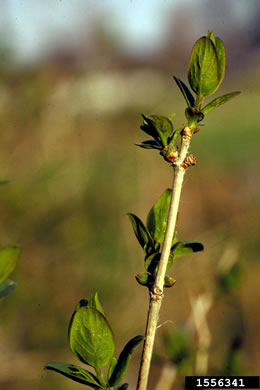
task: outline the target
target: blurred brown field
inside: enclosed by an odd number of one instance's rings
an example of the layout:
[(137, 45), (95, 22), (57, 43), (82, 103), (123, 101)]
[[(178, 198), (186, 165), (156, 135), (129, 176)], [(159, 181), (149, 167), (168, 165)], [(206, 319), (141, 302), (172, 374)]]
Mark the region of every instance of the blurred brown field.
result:
[[(0, 154), (1, 180), (9, 179), (10, 183), (0, 188), (1, 244), (22, 246), (22, 255), (13, 277), (19, 284), (15, 292), (1, 302), (0, 346), (0, 388), (7, 390), (77, 389), (81, 386), (58, 375), (42, 370), (45, 364), (52, 361), (78, 363), (68, 348), (67, 329), (70, 317), (77, 302), (97, 291), (115, 334), (117, 354), (130, 337), (144, 333), (148, 303), (148, 292), (136, 283), (134, 275), (144, 270), (142, 253), (124, 213), (133, 212), (145, 220), (147, 214), (164, 189), (171, 186), (172, 170), (156, 152), (137, 148), (134, 144), (145, 139), (145, 134), (140, 131), (141, 113), (176, 114), (175, 127), (185, 123), (184, 112), (185, 104), (172, 78), (173, 73), (187, 81), (180, 58), (177, 63), (166, 50), (164, 55), (141, 62), (115, 53), (108, 46), (104, 56), (110, 59), (109, 65), (98, 66), (100, 56), (89, 67), (84, 56), (69, 61), (66, 56), (55, 55), (31, 67), (23, 68), (2, 64), (0, 71), (0, 117), (1, 135)], [(185, 240), (198, 240), (204, 244), (204, 252), (176, 260), (172, 273), (177, 282), (165, 295), (156, 342), (156, 354), (151, 373), (150, 388), (154, 389), (167, 358), (162, 340), (164, 332), (182, 326), (190, 315), (191, 307), (190, 299), (205, 291), (211, 291), (218, 263), (223, 256), (235, 256), (243, 269), (241, 287), (230, 299), (214, 305), (208, 316), (212, 339), (209, 364), (212, 369), (220, 366), (229, 340), (236, 328), (242, 328), (243, 337), (242, 362), (246, 375), (259, 375), (260, 360), (259, 349), (259, 302), (260, 298), (259, 233), (260, 208), (259, 153), (259, 46), (250, 52), (250, 61), (237, 63), (237, 43), (232, 57), (232, 43), (235, 39), (228, 30), (221, 36), (221, 29), (217, 32), (228, 44), (228, 64), (225, 80), (217, 95), (241, 89), (242, 95), (208, 115), (201, 130), (194, 137), (191, 150), (198, 158), (198, 165), (187, 172), (180, 209), (178, 227), (179, 238)], [(127, 376), (131, 390), (135, 385), (141, 348), (134, 354)], [(189, 56), (191, 45), (200, 36), (190, 32), (190, 45), (183, 54)], [(186, 68), (189, 57), (181, 57)], [(234, 302), (239, 302), (239, 312)]]

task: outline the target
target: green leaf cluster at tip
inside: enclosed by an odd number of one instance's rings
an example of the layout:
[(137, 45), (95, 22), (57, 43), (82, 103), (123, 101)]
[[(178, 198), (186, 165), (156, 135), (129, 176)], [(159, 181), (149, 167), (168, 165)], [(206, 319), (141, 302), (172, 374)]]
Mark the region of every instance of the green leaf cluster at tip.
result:
[(225, 48), (223, 42), (219, 37), (215, 37), (213, 32), (208, 32), (208, 35), (199, 38), (193, 47), (188, 69), (188, 79), (191, 87), (197, 96), (195, 99), (186, 84), (181, 80), (175, 76), (173, 76), (175, 81), (179, 88), (186, 102), (187, 106), (185, 113), (189, 125), (195, 127), (198, 122), (202, 121), (205, 115), (216, 108), (225, 103), (240, 93), (239, 91), (232, 92), (219, 97), (207, 104), (201, 109), (203, 98), (212, 94), (218, 89), (224, 77), (225, 72), (226, 60)]
[[(174, 75), (173, 77), (185, 100), (187, 106), (185, 111), (185, 115), (187, 119), (187, 124), (193, 131), (197, 133), (199, 129), (196, 125), (202, 121), (207, 114), (221, 105), (227, 102), (240, 93), (239, 91), (232, 92), (219, 97), (208, 103), (202, 108), (202, 104), (205, 97), (213, 94), (218, 89), (222, 82), (225, 74), (226, 60), (226, 54), (224, 45), (222, 41), (219, 37), (215, 37), (213, 31), (209, 31), (207, 35), (202, 37), (197, 40), (193, 47), (188, 68), (188, 79), (191, 89), (179, 78)], [(160, 115), (143, 115), (143, 123), (140, 127), (142, 131), (154, 138), (136, 143), (136, 145), (144, 149), (158, 149), (166, 162), (173, 164), (178, 157), (178, 150), (177, 141), (181, 136), (183, 128), (174, 131), (171, 120), (175, 115), (168, 117)], [(196, 94), (195, 98), (193, 92)]]

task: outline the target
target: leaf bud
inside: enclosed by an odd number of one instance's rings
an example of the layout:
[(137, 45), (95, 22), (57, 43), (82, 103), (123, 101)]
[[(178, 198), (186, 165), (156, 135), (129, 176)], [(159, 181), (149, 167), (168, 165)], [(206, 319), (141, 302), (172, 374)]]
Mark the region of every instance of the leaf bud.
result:
[(178, 159), (179, 155), (178, 151), (176, 147), (171, 145), (168, 145), (164, 147), (164, 148), (160, 153), (164, 158), (167, 162), (172, 163), (176, 161)]
[(186, 117), (189, 122), (193, 122), (197, 123), (203, 120), (204, 118), (204, 114), (199, 110), (195, 108), (191, 107), (187, 107), (185, 111), (185, 115)]
[(149, 287), (153, 284), (155, 279), (154, 279), (153, 275), (147, 272), (142, 272), (144, 273), (136, 274), (135, 277), (137, 281), (140, 285)]
[(164, 286), (165, 288), (169, 288), (173, 286), (176, 282), (176, 280), (171, 277), (166, 275), (164, 279)]
[(189, 154), (184, 160), (181, 166), (185, 169), (186, 169), (191, 166), (193, 166), (197, 164), (197, 159), (193, 154)]

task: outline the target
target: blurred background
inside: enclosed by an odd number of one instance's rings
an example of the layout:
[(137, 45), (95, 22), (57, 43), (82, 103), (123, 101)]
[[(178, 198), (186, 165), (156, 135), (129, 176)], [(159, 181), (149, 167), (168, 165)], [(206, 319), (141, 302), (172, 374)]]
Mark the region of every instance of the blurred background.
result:
[[(198, 38), (211, 30), (224, 41), (227, 52), (227, 68), (223, 84), (217, 92), (217, 96), (240, 89), (241, 95), (208, 115), (201, 130), (192, 141), (192, 152), (198, 157), (199, 165), (187, 171), (179, 216), (178, 228), (179, 240), (200, 240), (205, 246), (205, 252), (177, 259), (171, 275), (177, 280), (176, 286), (166, 292), (158, 331), (149, 389), (155, 389), (168, 358), (164, 335), (186, 324), (191, 312), (191, 300), (214, 288), (214, 280), (219, 261), (226, 258), (239, 262), (242, 271), (239, 290), (214, 304), (207, 316), (211, 337), (209, 356), (209, 372), (220, 372), (231, 339), (239, 337), (241, 374), (259, 375), (260, 357), (259, 353), (260, 301), (259, 228), (260, 209), (259, 152), (260, 24), (260, 2), (252, 0), (142, 0), (87, 0), (10, 0), (0, 2), (0, 122), (1, 132), (0, 153), (1, 179), (11, 181), (0, 189), (1, 245), (17, 245), (22, 247), (22, 256), (12, 278), (20, 284), (14, 293), (0, 302), (0, 388), (7, 390), (79, 389), (80, 385), (54, 373), (42, 370), (46, 363), (56, 361), (78, 364), (68, 347), (67, 332), (69, 320), (77, 302), (97, 291), (115, 334), (118, 354), (125, 343), (133, 336), (144, 333), (148, 303), (147, 290), (136, 283), (134, 274), (144, 271), (142, 251), (124, 214), (132, 211), (145, 221), (147, 213), (165, 189), (171, 186), (172, 170), (156, 152), (135, 147), (134, 143), (147, 138), (140, 130), (141, 113), (169, 115), (176, 113), (175, 127), (185, 124), (185, 103), (172, 78), (173, 74), (187, 81), (186, 72), (192, 46)], [(135, 388), (141, 349), (134, 354), (127, 377), (131, 389)], [(182, 388), (181, 382), (171, 388)]]

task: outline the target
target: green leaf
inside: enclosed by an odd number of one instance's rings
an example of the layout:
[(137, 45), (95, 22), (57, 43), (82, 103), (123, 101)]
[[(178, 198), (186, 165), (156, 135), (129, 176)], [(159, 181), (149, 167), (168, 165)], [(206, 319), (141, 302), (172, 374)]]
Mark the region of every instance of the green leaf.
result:
[(188, 107), (189, 106), (194, 107), (195, 105), (195, 100), (192, 94), (189, 89), (182, 80), (181, 80), (175, 76), (173, 76), (174, 79), (184, 97), (184, 98), (186, 102)]
[(124, 376), (127, 370), (131, 356), (135, 348), (144, 340), (144, 336), (136, 336), (129, 341), (121, 352), (116, 365), (109, 380), (109, 385), (112, 386), (116, 385)]
[[(157, 274), (158, 269), (161, 255), (161, 253), (153, 253), (145, 258), (145, 268), (150, 276), (148, 279), (148, 276), (146, 281), (145, 278), (145, 272), (137, 275), (142, 279), (138, 280), (137, 281), (141, 284), (149, 286), (153, 283), (154, 279), (152, 276), (153, 274), (154, 278)], [(173, 258), (173, 253), (171, 253), (168, 260), (167, 269), (168, 270), (171, 266), (173, 262), (174, 256)]]
[(144, 125), (141, 126), (141, 129), (154, 138), (161, 146), (165, 147), (168, 143), (168, 138), (172, 136), (173, 132), (173, 127), (172, 123), (169, 118), (159, 115), (153, 115), (147, 116), (143, 115), (144, 120)]
[(149, 232), (146, 228), (141, 220), (135, 215), (131, 213), (126, 214), (130, 220), (132, 224), (133, 229), (137, 239), (142, 247), (146, 253), (150, 253), (154, 251), (154, 244), (151, 236)]
[(102, 387), (98, 379), (95, 375), (84, 369), (78, 366), (70, 364), (62, 363), (48, 363), (45, 367), (45, 369), (50, 370), (57, 372), (74, 381), (91, 387), (95, 389), (101, 389)]
[(183, 129), (183, 126), (179, 128), (180, 129), (175, 130), (172, 136), (171, 138), (170, 136), (169, 142), (170, 146), (174, 146), (176, 143)]
[(18, 284), (15, 282), (9, 279), (6, 279), (4, 282), (0, 283), (0, 298), (2, 298), (8, 295), (16, 288)]
[(125, 383), (119, 387), (118, 390), (127, 390), (129, 385), (127, 384), (129, 383)]
[(104, 311), (98, 297), (98, 293), (97, 292), (90, 298), (89, 302), (89, 306), (94, 308), (100, 312), (100, 313), (104, 315)]
[(206, 96), (210, 95), (214, 93), (218, 87), (221, 81), (220, 66), (216, 47), (210, 38), (206, 37), (201, 37), (195, 44), (193, 48), (189, 65), (188, 70), (188, 78), (192, 89), (197, 95), (202, 96)]
[(201, 111), (205, 116), (208, 112), (209, 112), (215, 109), (221, 105), (227, 102), (236, 96), (240, 94), (240, 91), (234, 91), (236, 92), (229, 93), (216, 98), (206, 105), (205, 105)]
[(109, 364), (107, 376), (108, 380), (109, 380), (115, 367), (117, 363), (117, 360), (114, 356), (111, 360), (110, 364)]
[(222, 81), (224, 77), (225, 73), (226, 61), (226, 56), (225, 49), (224, 45), (222, 41), (219, 37), (216, 37), (215, 40), (215, 45), (217, 52), (219, 64), (219, 86)]
[(153, 125), (149, 120), (149, 117), (143, 114), (142, 113), (143, 120), (143, 124), (139, 128), (147, 134), (153, 137), (159, 144), (160, 142), (160, 138), (158, 137), (158, 133), (156, 129)]
[(210, 40), (211, 38), (211, 40), (216, 47), (215, 37), (214, 36), (214, 32), (212, 31), (208, 31), (208, 35), (207, 36)]
[(157, 274), (158, 266), (160, 261), (161, 253), (153, 253), (145, 258), (145, 264), (144, 262), (145, 268), (149, 273), (150, 273), (155, 276)]
[(135, 145), (145, 149), (154, 149), (161, 150), (162, 148), (162, 147), (157, 141), (153, 140), (146, 140), (148, 141), (144, 141), (139, 143), (135, 143)]
[(210, 38), (216, 48), (217, 52), (218, 59), (219, 63), (219, 86), (222, 81), (224, 77), (225, 74), (226, 58), (225, 48), (223, 43), (221, 39), (218, 37), (214, 37), (214, 33), (213, 32), (209, 32), (208, 34), (208, 38)]
[(71, 320), (69, 330), (69, 341), (72, 352), (79, 358), (79, 360), (95, 368), (99, 368), (109, 363), (113, 356), (115, 348), (113, 334), (109, 324), (105, 317), (99, 311), (92, 307), (84, 306), (75, 311)]
[(163, 193), (159, 199), (150, 211), (147, 218), (147, 227), (153, 239), (157, 242), (162, 243), (164, 240), (167, 223), (168, 214), (170, 205), (171, 195), (172, 192), (171, 189), (166, 189)]
[(198, 242), (188, 241), (180, 241), (182, 242), (177, 242), (176, 244), (172, 246), (171, 251), (171, 255), (173, 258), (173, 259), (192, 253), (198, 252), (203, 250), (204, 248), (202, 244)]
[(14, 269), (16, 266), (20, 253), (20, 249), (16, 247), (5, 247), (7, 248), (0, 249), (0, 283), (4, 281)]

